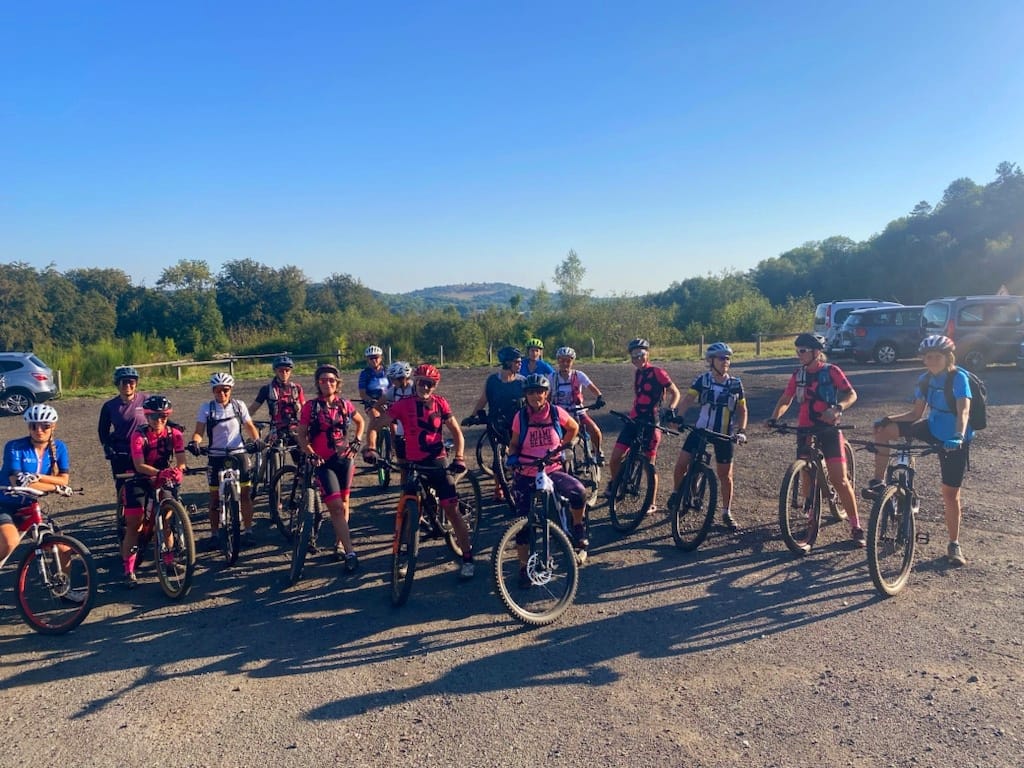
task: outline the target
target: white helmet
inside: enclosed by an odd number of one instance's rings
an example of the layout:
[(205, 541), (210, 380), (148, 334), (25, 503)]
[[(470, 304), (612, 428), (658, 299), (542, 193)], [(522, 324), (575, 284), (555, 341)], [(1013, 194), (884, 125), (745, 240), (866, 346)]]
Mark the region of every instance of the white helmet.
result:
[(231, 374), (222, 372), (216, 372), (210, 378), (210, 384), (211, 388), (221, 386), (234, 387), (235, 381)]
[(47, 423), (52, 424), (58, 422), (58, 415), (56, 410), (52, 407), (46, 404), (35, 404), (28, 408), (23, 415), (25, 422), (30, 423)]
[(383, 351), (380, 347), (375, 345), (371, 345), (366, 348), (364, 352), (364, 357), (379, 356), (383, 356)]
[(567, 357), (573, 359), (575, 359), (577, 355), (576, 351), (571, 347), (566, 346), (562, 346), (556, 350), (555, 356), (556, 358)]
[(393, 362), (387, 369), (386, 376), (390, 379), (410, 378), (412, 374), (412, 370), (411, 366), (408, 362), (400, 361)]

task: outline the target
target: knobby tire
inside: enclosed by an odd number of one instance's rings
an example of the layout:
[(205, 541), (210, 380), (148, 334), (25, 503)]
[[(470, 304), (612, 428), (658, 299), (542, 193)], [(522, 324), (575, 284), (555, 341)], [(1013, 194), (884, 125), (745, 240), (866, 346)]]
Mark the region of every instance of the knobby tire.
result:
[[(47, 534), (39, 546), (31, 545), (19, 565), (16, 575), (16, 601), (19, 612), (27, 625), (41, 634), (54, 635), (66, 633), (76, 628), (87, 617), (95, 602), (98, 580), (91, 553), (85, 545), (71, 536)], [(40, 569), (46, 569), (49, 584), (45, 581)]]
[[(786, 470), (780, 490), (778, 514), (782, 538), (791, 552), (801, 556), (808, 553), (816, 540), (821, 521), (822, 493), (815, 464), (804, 459), (798, 459)], [(806, 470), (806, 476), (809, 480), (810, 488), (800, 488), (805, 477), (802, 470)], [(810, 491), (810, 509), (806, 508), (807, 491)]]
[[(154, 559), (160, 584), (166, 596), (174, 600), (182, 599), (188, 592), (192, 584), (194, 574), (196, 557), (194, 537), (189, 516), (184, 506), (177, 499), (163, 499), (160, 504), (155, 523), (154, 544)], [(170, 529), (171, 543), (168, 548), (165, 544), (165, 526)], [(171, 563), (166, 563), (164, 558), (169, 553)]]
[(405, 604), (410, 594), (415, 574), (419, 544), (419, 532), (420, 510), (418, 499), (411, 497), (405, 499), (402, 512), (397, 516), (401, 517), (400, 528), (396, 530), (393, 544), (391, 578), (391, 600), (393, 605), (397, 607)]
[(676, 546), (685, 551), (695, 551), (706, 538), (713, 524), (718, 500), (718, 480), (715, 472), (711, 467), (701, 464), (691, 466), (682, 482), (682, 493), (678, 508), (672, 515), (672, 533)]
[(898, 486), (888, 486), (874, 504), (871, 510), (867, 534), (867, 554), (869, 571), (876, 590), (885, 597), (896, 596), (906, 586), (912, 570), (916, 541), (916, 520), (912, 513), (907, 491)]
[(654, 498), (654, 468), (645, 456), (637, 456), (632, 449), (627, 456), (610, 488), (611, 497), (609, 503), (610, 520), (614, 529), (621, 533), (629, 533), (637, 528), (650, 508)]

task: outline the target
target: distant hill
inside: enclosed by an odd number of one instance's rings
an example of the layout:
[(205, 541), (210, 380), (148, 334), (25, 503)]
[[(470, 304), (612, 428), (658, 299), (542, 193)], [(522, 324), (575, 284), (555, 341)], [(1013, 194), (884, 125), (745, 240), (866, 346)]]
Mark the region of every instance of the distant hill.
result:
[[(471, 283), (430, 287), (400, 294), (373, 292), (395, 312), (416, 312), (433, 309), (443, 309), (453, 305), (462, 316), (494, 306), (509, 308), (512, 297), (518, 294), (521, 298), (521, 309), (527, 310), (536, 290), (504, 283)], [(552, 297), (557, 302), (557, 294)]]

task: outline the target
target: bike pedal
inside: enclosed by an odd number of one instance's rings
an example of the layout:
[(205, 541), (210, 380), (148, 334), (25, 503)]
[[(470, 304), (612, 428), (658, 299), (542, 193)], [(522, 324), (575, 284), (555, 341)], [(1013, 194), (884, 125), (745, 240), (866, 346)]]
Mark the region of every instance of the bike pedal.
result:
[(927, 532), (917, 532), (915, 538), (917, 543), (926, 545), (930, 543), (930, 534)]

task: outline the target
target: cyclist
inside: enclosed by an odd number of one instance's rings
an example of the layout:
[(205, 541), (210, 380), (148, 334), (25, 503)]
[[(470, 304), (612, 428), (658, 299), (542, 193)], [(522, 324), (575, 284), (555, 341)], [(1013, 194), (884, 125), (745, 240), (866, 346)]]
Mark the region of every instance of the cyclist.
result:
[[(114, 476), (132, 471), (133, 465), (130, 455), (131, 435), (139, 428), (146, 425), (143, 404), (148, 394), (138, 391), (139, 372), (132, 366), (120, 366), (114, 369), (113, 382), (118, 389), (118, 395), (108, 400), (101, 406), (98, 425), (99, 442), (103, 446), (104, 456), (110, 463), (111, 472)], [(115, 487), (120, 488), (120, 482), (115, 480)]]
[(272, 426), (272, 438), (281, 438), (289, 445), (294, 445), (294, 433), (297, 427), (299, 413), (306, 400), (302, 385), (292, 379), (294, 364), (289, 356), (283, 355), (275, 358), (272, 364), (274, 376), (269, 382), (261, 387), (252, 403), (248, 407), (250, 415), (255, 414), (265, 401), (268, 405), (268, 409)]
[[(626, 345), (635, 370), (634, 379), (635, 398), (629, 417), (657, 424), (660, 416), (674, 418), (681, 393), (665, 369), (650, 364), (650, 342), (643, 338), (635, 338)], [(623, 457), (629, 449), (638, 428), (635, 423), (627, 423), (620, 433), (614, 446), (610, 460), (609, 488), (604, 496), (609, 497), (611, 487), (621, 467)], [(653, 465), (662, 433), (654, 429), (650, 443), (646, 448), (646, 455)], [(654, 497), (657, 492), (657, 475), (655, 472), (653, 483)], [(659, 415), (658, 409), (660, 404), (665, 404), (664, 413)], [(649, 511), (656, 510), (653, 503)]]
[[(354, 472), (352, 453), (363, 438), (364, 420), (351, 401), (340, 397), (342, 382), (338, 368), (330, 364), (322, 364), (314, 371), (317, 397), (307, 401), (301, 411), (296, 435), (300, 450), (310, 456), (315, 465), (323, 500), (329, 511), (336, 538), (334, 556), (337, 561), (344, 561), (345, 572), (352, 573), (358, 569), (358, 559), (352, 544), (349, 526), (350, 506), (349, 499)], [(354, 428), (354, 445), (350, 446), (347, 436), (350, 423)]]
[[(961, 517), (961, 487), (969, 462), (969, 447), (975, 433), (968, 424), (972, 395), (968, 375), (956, 367), (954, 342), (945, 335), (929, 335), (921, 341), (919, 350), (927, 371), (918, 378), (912, 407), (905, 412), (884, 417), (875, 423), (874, 440), (879, 447), (875, 457), (874, 474), (867, 491), (876, 494), (884, 487), (882, 481), (889, 456), (889, 443), (898, 437), (907, 437), (941, 446), (939, 457), (944, 514), (949, 540), (947, 555), (949, 561), (957, 566), (967, 565), (959, 540)], [(945, 394), (947, 377), (951, 377), (955, 409), (951, 411)], [(927, 408), (927, 418), (923, 418)]]
[[(437, 492), (440, 504), (453, 528), (459, 546), (463, 553), (459, 576), (464, 579), (472, 578), (475, 571), (468, 529), (458, 510), (458, 498), (454, 477), (466, 471), (464, 456), (464, 437), (446, 399), (435, 392), (442, 375), (434, 365), (424, 363), (418, 366), (412, 374), (417, 396), (403, 398), (391, 405), (385, 416), (387, 421), (401, 424), (406, 434), (406, 459), (415, 464), (433, 466), (423, 473), (426, 483)], [(446, 427), (453, 441), (454, 456), (447, 467), (443, 431)], [(377, 456), (371, 451), (366, 454), (367, 461), (372, 464)]]
[(523, 376), (536, 373), (543, 375), (549, 376), (554, 372), (554, 368), (548, 363), (542, 359), (544, 347), (543, 341), (538, 338), (531, 338), (526, 341), (526, 359), (522, 370)]
[[(53, 492), (59, 486), (66, 486), (69, 482), (69, 452), (64, 442), (54, 438), (58, 414), (52, 406), (45, 404), (36, 404), (29, 407), (22, 415), (29, 431), (27, 436), (10, 440), (4, 445), (2, 472), (3, 482), (13, 486), (27, 486), (43, 492)], [(0, 560), (4, 559), (19, 543), (20, 535), (15, 524), (18, 509), (27, 505), (25, 499), (19, 496), (0, 496)]]
[(358, 379), (358, 392), (371, 419), (379, 416), (382, 409), (384, 396), (389, 383), (386, 373), (386, 368), (383, 362), (383, 351), (380, 346), (372, 345), (365, 348), (364, 355), (367, 363), (365, 368), (360, 372)]
[[(138, 550), (138, 540), (144, 516), (143, 504), (150, 489), (161, 486), (169, 479), (176, 483), (181, 483), (186, 462), (184, 438), (180, 427), (169, 423), (167, 418), (174, 412), (170, 400), (162, 395), (153, 395), (146, 398), (143, 405), (147, 424), (132, 433), (130, 450), (135, 476), (126, 482), (123, 488), (125, 531), (121, 546), (125, 583), (131, 589), (137, 585), (135, 569)], [(169, 552), (165, 554), (168, 564), (173, 563), (173, 554)]]
[[(573, 367), (577, 354), (573, 347), (563, 346), (556, 351), (557, 370), (549, 377), (551, 385), (551, 400), (554, 404), (571, 411), (572, 407), (582, 405), (584, 392), (590, 392), (595, 398), (595, 408), (601, 408), (606, 404), (601, 392), (587, 375)], [(601, 467), (605, 461), (601, 448), (602, 434), (595, 420), (584, 412), (581, 419), (581, 425), (587, 429), (592, 441), (595, 461)]]
[[(707, 348), (705, 358), (709, 370), (695, 379), (683, 397), (678, 412), (684, 415), (692, 405), (699, 404), (700, 410), (693, 426), (715, 432), (734, 435), (736, 443), (746, 443), (745, 431), (748, 417), (747, 407), (741, 380), (729, 373), (733, 349), (723, 342), (715, 342)], [(710, 437), (709, 442), (714, 446), (717, 474), (721, 489), (723, 509), (722, 521), (730, 530), (736, 531), (739, 527), (731, 511), (734, 485), (733, 478), (734, 442)], [(691, 431), (684, 442), (673, 471), (674, 489), (668, 503), (670, 510), (677, 509), (681, 496), (680, 486), (687, 472), (700, 438), (695, 432)]]
[(207, 478), (209, 490), (209, 516), (211, 535), (207, 542), (208, 550), (213, 551), (219, 547), (217, 534), (219, 529), (219, 489), (218, 476), (228, 455), (241, 458), (239, 471), (241, 491), (240, 505), (243, 527), (240, 540), (247, 546), (254, 544), (254, 534), (252, 529), (253, 507), (250, 492), (250, 464), (246, 455), (246, 436), (253, 442), (257, 450), (261, 448), (258, 429), (253, 422), (244, 402), (231, 397), (235, 382), (232, 375), (222, 372), (216, 372), (209, 378), (213, 399), (201, 405), (198, 411), (194, 432), (186, 449), (194, 455), (199, 455), (199, 445), (205, 434), (209, 439)]
[[(462, 424), (466, 426), (473, 423), (487, 423), (499, 440), (507, 445), (510, 433), (511, 421), (522, 405), (524, 376), (520, 374), (522, 363), (522, 352), (515, 347), (505, 346), (498, 350), (497, 355), (501, 368), (500, 372), (492, 374), (486, 379), (484, 389), (473, 407), (474, 415), (464, 420)], [(503, 497), (503, 492), (496, 481), (493, 499), (500, 501)]]
[[(517, 466), (521, 459), (534, 460), (544, 458), (551, 450), (564, 450), (578, 434), (579, 426), (566, 409), (549, 402), (550, 380), (542, 374), (527, 375), (524, 387), (526, 404), (513, 418), (509, 447), (508, 466)], [(547, 472), (558, 494), (568, 499), (572, 516), (574, 547), (581, 559), (585, 559), (589, 545), (588, 533), (584, 521), (586, 490), (578, 479), (564, 471), (560, 460), (547, 466)], [(538, 469), (532, 466), (523, 466), (516, 475), (514, 487), (520, 515), (527, 516), (532, 498), (532, 491)], [(520, 565), (520, 581), (525, 581), (527, 533), (524, 528), (522, 541), (517, 540)]]
[(857, 394), (841, 369), (836, 365), (827, 362), (824, 351), (825, 339), (818, 333), (801, 333), (795, 339), (796, 352), (800, 366), (793, 374), (775, 406), (766, 424), (773, 428), (778, 420), (788, 409), (795, 398), (799, 404), (797, 446), (797, 457), (806, 457), (811, 436), (816, 437), (818, 446), (825, 458), (828, 475), (847, 513), (851, 528), (851, 538), (858, 547), (866, 547), (865, 531), (860, 526), (854, 491), (847, 475), (843, 436), (839, 424), (842, 414), (856, 402)]
[[(384, 400), (388, 408), (399, 400), (416, 395), (416, 387), (412, 380), (412, 366), (406, 361), (396, 361), (389, 366), (386, 371), (389, 383), (384, 396)], [(377, 444), (377, 434), (380, 429), (391, 429), (390, 423), (386, 418), (386, 412), (372, 421), (368, 429), (366, 445), (364, 449), (364, 459), (367, 453), (374, 451)], [(394, 431), (394, 448), (395, 456), (400, 463), (405, 461), (405, 449), (404, 428), (400, 422), (395, 424)], [(401, 472), (401, 481), (405, 480), (404, 468)]]

